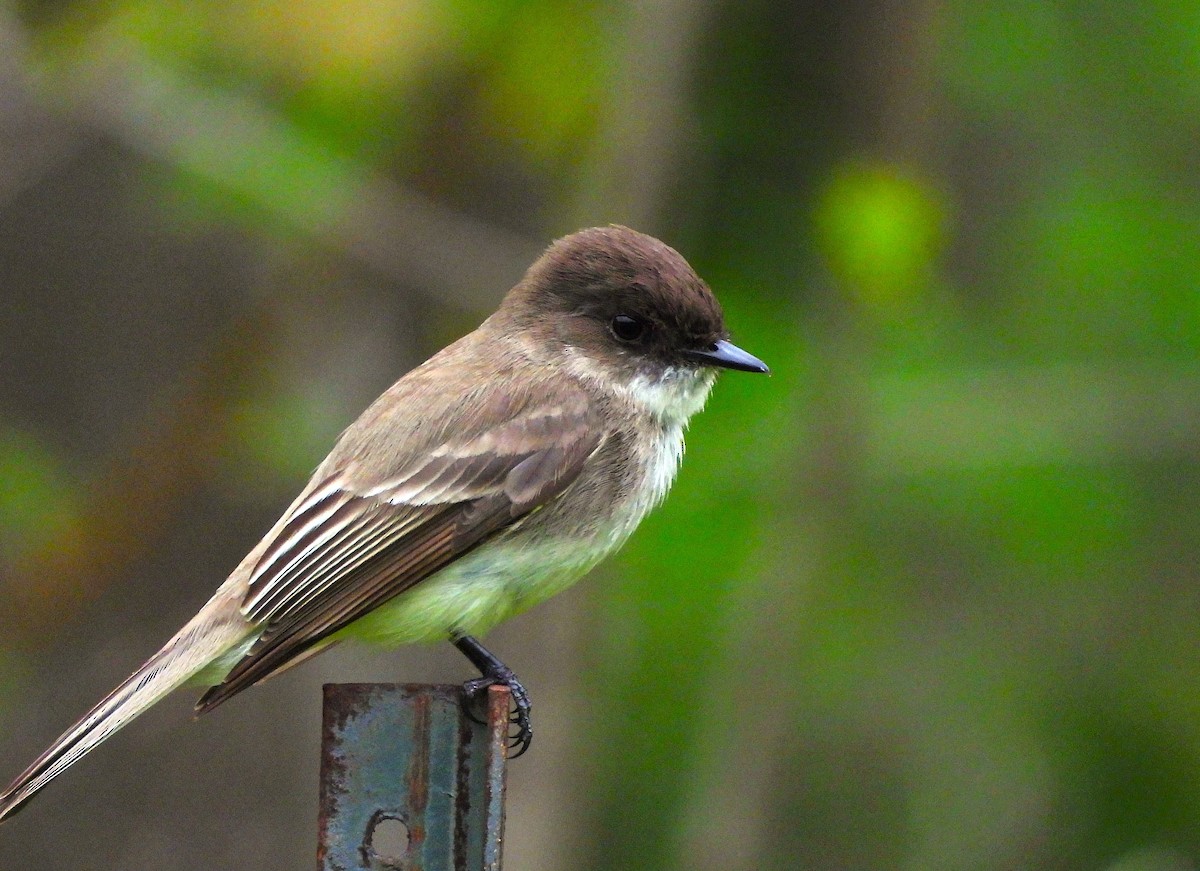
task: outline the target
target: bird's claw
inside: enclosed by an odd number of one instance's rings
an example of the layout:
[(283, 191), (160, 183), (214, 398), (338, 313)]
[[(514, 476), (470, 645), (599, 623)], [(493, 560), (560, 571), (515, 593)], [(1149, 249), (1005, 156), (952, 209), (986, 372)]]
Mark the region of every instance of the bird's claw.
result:
[(517, 750), (507, 758), (515, 759), (527, 751), (532, 741), (531, 712), (532, 706), (528, 693), (512, 671), (506, 668), (491, 675), (487, 675), (464, 682), (463, 689), (467, 701), (466, 710), (467, 716), (473, 721), (481, 725), (486, 725), (485, 721), (476, 716), (473, 709), (480, 699), (486, 696), (486, 690), (493, 685), (506, 686), (509, 690), (513, 708), (508, 719), (510, 726), (515, 726), (515, 730), (511, 729), (508, 736), (508, 750)]

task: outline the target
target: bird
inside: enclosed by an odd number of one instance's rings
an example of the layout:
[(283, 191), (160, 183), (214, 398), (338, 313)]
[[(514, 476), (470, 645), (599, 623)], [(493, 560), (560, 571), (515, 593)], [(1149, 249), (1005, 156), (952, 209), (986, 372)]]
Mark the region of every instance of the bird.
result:
[(666, 495), (680, 466), (688, 420), (704, 406), (720, 368), (766, 374), (767, 365), (731, 342), (719, 301), (680, 253), (656, 238), (619, 225), (585, 229), (552, 242), (484, 323), (404, 375), (345, 430), (295, 500), (196, 614), (153, 656), (63, 734), (0, 794), (0, 821), (12, 815), (53, 779), (166, 695), (187, 684), (209, 687), (195, 706), (197, 714), (207, 713), (240, 692), (346, 638), (393, 644), (450, 640), (481, 673), (464, 684), (467, 704), (493, 683), (510, 687), (513, 703), (513, 757), (528, 750), (532, 737), (530, 696), (514, 672), (476, 638), (487, 630), (568, 587), (623, 544), (642, 520)]

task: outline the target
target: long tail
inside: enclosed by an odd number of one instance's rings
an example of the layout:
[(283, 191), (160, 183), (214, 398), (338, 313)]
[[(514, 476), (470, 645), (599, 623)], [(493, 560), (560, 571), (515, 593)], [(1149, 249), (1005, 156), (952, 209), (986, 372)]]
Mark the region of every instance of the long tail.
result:
[(118, 730), (246, 639), (249, 627), (243, 620), (214, 620), (202, 611), (156, 654), (60, 737), (0, 795), (0, 822), (12, 815), (47, 784)]

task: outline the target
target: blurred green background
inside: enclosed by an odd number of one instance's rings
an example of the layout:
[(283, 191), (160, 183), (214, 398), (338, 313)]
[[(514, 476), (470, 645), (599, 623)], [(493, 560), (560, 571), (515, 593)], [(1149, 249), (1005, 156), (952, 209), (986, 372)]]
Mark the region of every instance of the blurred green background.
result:
[[(772, 364), (773, 378), (724, 377), (694, 429), (673, 495), (621, 555), (570, 592), (494, 632), (489, 641), (532, 688), (539, 732), (533, 753), (511, 766), (507, 866), (515, 870), (1072, 869), (1183, 871), (1200, 863), (1200, 195), (1200, 5), (1182, 0), (797, 2), (466, 0), (178, 0), (0, 2), (0, 760), (5, 781), (190, 616), (291, 499), (343, 426), (400, 373), (480, 321), (550, 239), (584, 226), (618, 221), (660, 236), (686, 255), (722, 298), (737, 342)], [(464, 680), (468, 666), (447, 646), (394, 653), (338, 649), (192, 724), (184, 693), (113, 739), (0, 832), (0, 868), (285, 869), (311, 867), (315, 838), (319, 689), (322, 680)]]

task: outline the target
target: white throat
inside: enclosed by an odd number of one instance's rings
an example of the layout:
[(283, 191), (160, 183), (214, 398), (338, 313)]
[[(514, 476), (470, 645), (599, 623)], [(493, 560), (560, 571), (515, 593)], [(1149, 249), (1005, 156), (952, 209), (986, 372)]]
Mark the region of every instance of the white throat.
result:
[(660, 373), (640, 373), (626, 381), (576, 348), (566, 347), (567, 368), (573, 375), (600, 385), (609, 390), (614, 390), (642, 411), (647, 412), (668, 428), (684, 428), (691, 417), (702, 409), (715, 382), (715, 373), (710, 370), (687, 367), (670, 367)]
[(639, 375), (627, 384), (621, 386), (620, 390), (635, 403), (669, 426), (685, 426), (690, 418), (702, 409), (706, 402), (715, 380), (715, 373), (692, 369), (669, 369), (659, 377)]

